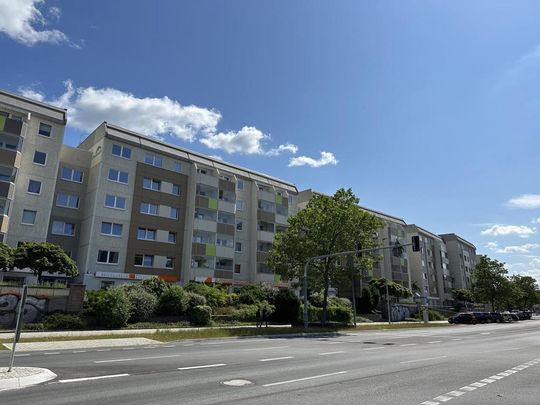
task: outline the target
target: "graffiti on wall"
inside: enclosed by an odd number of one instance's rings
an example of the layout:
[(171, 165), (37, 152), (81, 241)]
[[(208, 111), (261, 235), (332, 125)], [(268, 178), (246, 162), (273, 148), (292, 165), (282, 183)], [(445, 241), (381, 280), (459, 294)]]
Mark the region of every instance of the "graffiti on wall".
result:
[(409, 307), (404, 305), (397, 304), (393, 304), (391, 310), (391, 320), (394, 321), (402, 321), (407, 318), (411, 317), (411, 312)]
[[(18, 309), (20, 297), (14, 294), (5, 294), (0, 296), (0, 325), (12, 325), (15, 323), (16, 315)], [(47, 306), (47, 299), (28, 296), (24, 308), (24, 323), (30, 323), (39, 321), (43, 313), (45, 313)]]

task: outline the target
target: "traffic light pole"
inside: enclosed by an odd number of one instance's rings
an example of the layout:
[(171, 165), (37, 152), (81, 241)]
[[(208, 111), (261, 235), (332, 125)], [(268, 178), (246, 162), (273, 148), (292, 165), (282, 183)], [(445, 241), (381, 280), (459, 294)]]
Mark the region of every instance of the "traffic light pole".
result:
[[(415, 249), (418, 245), (417, 241), (413, 240), (413, 242), (405, 244), (401, 244), (398, 242), (397, 244), (384, 246), (375, 248), (346, 251), (324, 255), (316, 256), (307, 259), (304, 266), (303, 283), (304, 305), (304, 329), (306, 333), (308, 330), (308, 309), (307, 286), (307, 276), (308, 272), (309, 264), (314, 261), (324, 259), (355, 254), (372, 253), (380, 250), (389, 249), (401, 249), (408, 246), (413, 246), (413, 251), (417, 251)], [(390, 317), (389, 305), (388, 307), (388, 314)]]

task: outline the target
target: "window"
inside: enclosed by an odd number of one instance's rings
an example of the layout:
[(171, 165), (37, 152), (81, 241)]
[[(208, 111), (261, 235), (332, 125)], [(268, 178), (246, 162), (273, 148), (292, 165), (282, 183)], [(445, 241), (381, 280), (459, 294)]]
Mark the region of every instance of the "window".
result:
[(170, 218), (173, 219), (177, 219), (178, 217), (178, 212), (177, 208), (173, 207), (170, 207)]
[(69, 208), (76, 209), (79, 207), (79, 197), (72, 195), (65, 194), (61, 193), (60, 192), (57, 196), (56, 202), (56, 206)]
[(202, 168), (198, 168), (197, 171), (197, 173), (202, 174), (206, 174), (204, 175), (208, 174), (207, 170)]
[(109, 169), (108, 179), (111, 181), (126, 184), (128, 183), (128, 174), (127, 172), (123, 172), (112, 168)]
[(40, 194), (41, 188), (41, 182), (39, 181), (33, 180), (29, 180), (28, 189), (27, 188), (28, 193), (36, 194)]
[(47, 124), (41, 123), (40, 122), (38, 134), (43, 136), (50, 137), (52, 130), (52, 126)]
[(244, 187), (245, 185), (243, 180), (238, 180), (237, 183), (237, 190), (242, 191), (244, 191)]
[(172, 170), (176, 172), (181, 172), (182, 170), (181, 162), (177, 161), (174, 161), (172, 166)]
[(239, 220), (237, 220), (236, 225), (236, 230), (238, 231), (242, 231), (243, 229), (243, 221)]
[(258, 208), (263, 211), (273, 213), (275, 212), (275, 204), (271, 202), (264, 200), (259, 200), (258, 203)]
[(166, 257), (165, 269), (166, 268), (170, 268), (170, 269), (174, 268), (174, 258), (172, 257)]
[(244, 211), (245, 209), (245, 205), (244, 200), (238, 199), (236, 203), (236, 209), (239, 211)]
[(159, 210), (159, 206), (156, 204), (147, 203), (141, 202), (140, 207), (140, 213), (144, 214), (153, 215), (158, 215)]
[(102, 222), (101, 227), (101, 234), (105, 235), (114, 236), (121, 236), (122, 234), (123, 225), (122, 224), (107, 222)]
[(120, 157), (127, 159), (131, 159), (131, 149), (125, 146), (122, 146), (117, 144), (113, 144), (112, 149), (112, 155)]
[(235, 251), (237, 252), (241, 252), (242, 250), (242, 244), (240, 242), (236, 242), (235, 245)]
[(152, 154), (147, 153), (145, 156), (145, 158), (144, 162), (147, 164), (152, 165), (158, 167), (162, 167), (163, 165), (163, 158), (159, 156)]
[(176, 195), (180, 195), (180, 186), (176, 184), (173, 184), (172, 187), (172, 194)]
[(99, 263), (114, 264), (118, 264), (119, 256), (119, 252), (113, 251), (100, 250), (98, 251), (98, 255), (97, 262)]
[(236, 274), (240, 274), (241, 272), (241, 265), (239, 264), (235, 264), (234, 267), (234, 273)]
[(30, 225), (34, 225), (36, 217), (37, 212), (36, 211), (28, 210), (23, 210), (22, 220), (21, 223), (23, 224)]
[(169, 232), (168, 237), (168, 242), (171, 243), (176, 243), (176, 236), (177, 236), (176, 232)]
[(47, 156), (45, 152), (41, 152), (36, 150), (34, 153), (33, 162), (36, 164), (41, 165), (45, 165), (46, 163), (46, 156)]
[(102, 281), (101, 280), (100, 289), (106, 289), (114, 287), (115, 284), (114, 281), (104, 281), (106, 280)]
[(280, 205), (276, 205), (276, 213), (283, 216), (287, 216), (288, 214), (288, 209), (285, 207)]
[(75, 224), (69, 223), (62, 221), (53, 221), (52, 228), (52, 234), (68, 236), (74, 236), (75, 232)]
[(82, 183), (83, 179), (83, 172), (78, 170), (73, 169), (69, 167), (64, 166), (61, 170), (61, 177), (64, 181), (65, 180)]
[(125, 209), (126, 207), (126, 199), (127, 198), (118, 196), (112, 195), (106, 195), (105, 200), (105, 206), (110, 208), (121, 209)]
[(289, 195), (288, 198), (288, 202), (290, 207), (293, 203), (293, 195)]
[(147, 178), (145, 177), (143, 180), (143, 188), (152, 190), (156, 191), (160, 191), (161, 189), (161, 181), (155, 179)]
[(156, 238), (156, 230), (152, 229), (143, 228), (139, 227), (137, 233), (137, 239), (142, 240), (147, 240), (154, 241)]
[(152, 267), (153, 267), (154, 260), (154, 256), (152, 255), (144, 255), (138, 254), (136, 255), (135, 256), (135, 266)]

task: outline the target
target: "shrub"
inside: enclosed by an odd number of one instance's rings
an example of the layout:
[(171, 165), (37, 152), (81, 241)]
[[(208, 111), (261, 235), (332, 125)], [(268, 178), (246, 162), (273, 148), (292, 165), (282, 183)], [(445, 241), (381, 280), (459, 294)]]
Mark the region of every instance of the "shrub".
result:
[(212, 311), (211, 307), (204, 305), (198, 305), (191, 308), (188, 312), (188, 316), (190, 324), (198, 326), (205, 326), (210, 324), (211, 319)]
[(180, 286), (176, 285), (172, 285), (160, 296), (159, 301), (158, 308), (158, 312), (163, 315), (183, 315), (186, 311), (188, 304), (188, 297), (185, 291)]
[(144, 322), (151, 318), (157, 308), (158, 300), (155, 295), (147, 291), (146, 289), (139, 285), (136, 285), (125, 288), (127, 297), (131, 305), (131, 312), (129, 322)]
[(352, 310), (349, 306), (349, 308), (341, 306), (330, 305), (327, 310), (327, 319), (330, 321), (342, 323), (351, 323), (353, 315)]
[(267, 292), (262, 286), (258, 285), (247, 285), (242, 287), (241, 287), (238, 294), (239, 298), (239, 302), (242, 304), (250, 305), (258, 303), (263, 301), (267, 299)]
[(40, 322), (41, 323), (33, 323), (23, 324), (23, 330), (34, 331), (41, 331), (45, 330), (45, 326), (44, 324)]
[(86, 313), (94, 318), (99, 325), (110, 328), (125, 327), (131, 314), (131, 305), (124, 289), (120, 287), (116, 288), (111, 288), (95, 291), (88, 291), (86, 306)]
[(85, 328), (85, 323), (79, 315), (73, 314), (55, 313), (53, 314), (47, 315), (43, 318), (42, 323), (44, 328), (48, 330), (81, 330)]
[(283, 322), (293, 323), (297, 321), (299, 317), (300, 309), (300, 300), (296, 296), (292, 290), (288, 289), (280, 289), (276, 294), (274, 298), (275, 312), (273, 316), (276, 321)]
[[(429, 309), (428, 308), (429, 321), (431, 321), (446, 320), (447, 318), (439, 312), (435, 310)], [(420, 319), (421, 321), (423, 318), (423, 312), (421, 309), (420, 311), (416, 313), (413, 317), (417, 319), (416, 320)]]
[(232, 319), (235, 321), (256, 321), (256, 315), (259, 305), (254, 304), (252, 305), (240, 305), (238, 309), (234, 310), (232, 314)]
[(340, 307), (345, 308), (352, 308), (352, 304), (350, 300), (347, 298), (333, 296), (328, 298), (328, 305)]
[(197, 306), (206, 306), (207, 304), (206, 298), (204, 296), (194, 293), (189, 292), (187, 293), (188, 301), (188, 310)]
[(157, 298), (159, 298), (163, 293), (163, 292), (169, 288), (169, 284), (168, 284), (157, 276), (150, 278), (142, 281), (140, 284), (142, 287)]
[(202, 283), (192, 282), (184, 286), (185, 291), (195, 293), (203, 296), (207, 299), (207, 304), (213, 308), (225, 306), (228, 304), (229, 299), (228, 295), (225, 291), (218, 287), (211, 287)]

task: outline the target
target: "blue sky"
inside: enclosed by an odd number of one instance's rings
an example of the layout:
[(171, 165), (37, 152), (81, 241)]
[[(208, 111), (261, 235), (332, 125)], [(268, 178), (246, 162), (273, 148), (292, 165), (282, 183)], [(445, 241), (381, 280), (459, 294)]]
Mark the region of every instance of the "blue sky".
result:
[(540, 111), (540, 4), (535, 1), (463, 1), (441, 2), (411, 1), (172, 1), (119, 1), (0, 0), (0, 51), (4, 54), (0, 87), (70, 108), (66, 142), (74, 146), (99, 123), (105, 120), (296, 183), (300, 189), (311, 188), (330, 194), (340, 187), (352, 187), (363, 205), (404, 218), (436, 233), (455, 232), (476, 245), (479, 252), (506, 262), (511, 272), (534, 275), (540, 281), (540, 191), (538, 186)]

